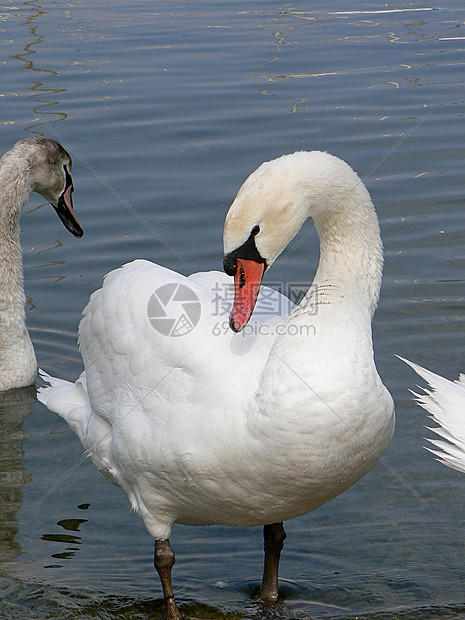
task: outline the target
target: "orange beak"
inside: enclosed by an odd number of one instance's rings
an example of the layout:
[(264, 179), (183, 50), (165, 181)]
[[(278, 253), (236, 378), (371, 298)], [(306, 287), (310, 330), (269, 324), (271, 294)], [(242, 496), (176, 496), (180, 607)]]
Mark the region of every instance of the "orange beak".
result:
[(247, 324), (254, 309), (260, 288), (261, 282), (264, 272), (265, 264), (251, 260), (236, 258), (236, 271), (234, 277), (234, 284), (235, 294), (233, 307), (230, 314), (229, 321), (231, 329), (235, 332), (240, 332)]

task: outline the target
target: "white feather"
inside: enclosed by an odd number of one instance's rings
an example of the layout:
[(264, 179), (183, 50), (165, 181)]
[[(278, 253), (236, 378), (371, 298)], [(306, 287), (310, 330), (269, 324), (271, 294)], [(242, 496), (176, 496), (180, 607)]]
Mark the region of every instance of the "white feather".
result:
[(424, 393), (419, 394), (412, 391), (416, 402), (430, 414), (430, 418), (439, 426), (427, 428), (446, 440), (426, 439), (438, 449), (425, 448), (435, 455), (440, 462), (452, 468), (465, 473), (465, 377), (462, 373), (456, 381), (450, 381), (422, 367), (415, 363), (399, 357), (403, 361), (415, 370), (429, 385), (431, 389), (421, 388)]

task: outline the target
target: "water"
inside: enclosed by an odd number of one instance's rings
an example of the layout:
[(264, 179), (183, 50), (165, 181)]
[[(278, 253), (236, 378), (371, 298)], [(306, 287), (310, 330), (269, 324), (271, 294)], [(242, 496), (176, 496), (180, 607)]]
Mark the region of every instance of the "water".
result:
[[(465, 11), (460, 1), (342, 3), (285, 4), (273, 1), (232, 3), (194, 0), (187, 2), (5, 2), (0, 9), (1, 84), (0, 95), (1, 151), (7, 151), (16, 140), (36, 133), (58, 138), (73, 153), (76, 209), (86, 235), (79, 241), (67, 233), (50, 208), (34, 197), (22, 219), (28, 322), (41, 367), (65, 378), (74, 379), (82, 371), (75, 336), (81, 310), (107, 271), (135, 257), (145, 257), (184, 273), (221, 267), (223, 217), (241, 182), (260, 162), (297, 149), (324, 149), (346, 159), (365, 179), (380, 217), (386, 260), (382, 297), (373, 328), (379, 372), (397, 402), (397, 431), (383, 462), (353, 488), (315, 512), (287, 523), (288, 537), (281, 563), (283, 602), (274, 610), (259, 607), (251, 598), (261, 574), (262, 546), (260, 529), (176, 527), (171, 540), (177, 556), (174, 578), (176, 593), (185, 611), (206, 617), (283, 618), (430, 618), (465, 617), (464, 477), (436, 463), (424, 449), (426, 415), (412, 403), (407, 387), (415, 387), (417, 377), (394, 356), (396, 352), (452, 379), (465, 369), (463, 325), (465, 261), (463, 212)], [(161, 590), (152, 566), (152, 540), (120, 490), (108, 484), (82, 456), (81, 444), (61, 419), (45, 410), (27, 390), (1, 401), (0, 584), (0, 618), (162, 617)], [(307, 228), (274, 266), (269, 282), (311, 282), (319, 250), (314, 233), (298, 246)]]

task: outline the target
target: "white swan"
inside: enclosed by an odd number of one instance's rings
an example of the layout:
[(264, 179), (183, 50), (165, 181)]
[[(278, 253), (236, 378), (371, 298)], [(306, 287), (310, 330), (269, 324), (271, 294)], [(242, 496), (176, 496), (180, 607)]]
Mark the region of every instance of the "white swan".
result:
[(449, 467), (465, 473), (465, 374), (460, 374), (458, 379), (454, 381), (448, 380), (406, 359), (398, 357), (414, 369), (429, 385), (431, 389), (422, 388), (425, 394), (419, 394), (411, 391), (417, 403), (431, 414), (430, 418), (440, 426), (428, 428), (447, 441), (435, 439), (427, 439), (436, 449), (426, 448), (436, 456), (438, 461)]
[[(79, 328), (79, 343), (86, 370), (75, 384), (45, 376), (52, 387), (42, 389), (38, 398), (69, 423), (103, 476), (123, 489), (155, 540), (155, 565), (161, 578), (169, 618), (181, 617), (173, 597), (170, 572), (175, 559), (168, 540), (174, 522), (190, 525), (226, 524), (233, 526), (265, 525), (265, 566), (260, 597), (275, 601), (278, 595), (278, 561), (285, 534), (281, 521), (304, 514), (344, 491), (370, 470), (387, 448), (394, 429), (393, 401), (378, 376), (373, 357), (371, 322), (378, 299), (382, 273), (382, 248), (377, 217), (366, 188), (350, 167), (338, 158), (322, 152), (299, 152), (263, 164), (244, 182), (227, 214), (224, 230), (225, 271), (234, 277), (235, 298), (229, 321), (236, 332), (243, 330), (253, 310), (262, 276), (309, 216), (313, 218), (320, 240), (320, 263), (312, 286), (291, 317), (278, 316), (252, 321), (242, 333), (234, 333), (218, 314), (218, 292), (225, 292), (229, 278), (216, 272), (184, 276), (141, 259), (107, 274), (102, 288), (92, 295)], [(163, 306), (172, 313), (178, 293), (195, 327), (182, 336), (160, 334), (172, 330), (169, 312), (163, 320)], [(264, 290), (258, 304), (283, 304), (283, 296)]]
[(26, 327), (24, 307), (25, 303), (19, 221), (22, 209), (28, 201), (32, 192), (36, 191), (52, 204), (66, 227), (77, 237), (82, 236), (83, 232), (74, 214), (71, 195), (73, 188), (71, 176), (71, 158), (61, 145), (51, 138), (31, 137), (19, 141), (0, 160), (0, 391), (31, 385), (35, 382), (37, 369), (36, 356)]

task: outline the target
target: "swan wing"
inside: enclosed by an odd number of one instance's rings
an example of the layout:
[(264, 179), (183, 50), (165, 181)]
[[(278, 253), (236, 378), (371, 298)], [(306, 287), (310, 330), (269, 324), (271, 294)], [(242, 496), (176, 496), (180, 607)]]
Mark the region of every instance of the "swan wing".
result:
[[(150, 262), (137, 260), (111, 272), (105, 278), (102, 288), (93, 293), (84, 311), (79, 328), (79, 346), (86, 370), (74, 384), (40, 373), (49, 386), (39, 390), (39, 400), (66, 420), (101, 473), (112, 482), (124, 487), (124, 477), (121, 472), (126, 460), (120, 453), (115, 459), (115, 445), (124, 445), (125, 454), (140, 454), (142, 449), (161, 450), (177, 439), (184, 446), (196, 441), (193, 436), (210, 435), (206, 427), (222, 428), (221, 417), (233, 402), (238, 418), (257, 388), (258, 382), (279, 328), (284, 327), (295, 305), (278, 292), (263, 286), (257, 304), (258, 311), (244, 332), (235, 335), (229, 328), (228, 318), (233, 296), (232, 279), (220, 272), (197, 273), (187, 277)], [(125, 489), (134, 507), (141, 503), (132, 497), (130, 489)], [(156, 458), (151, 455), (146, 458), (146, 464)]]
[[(287, 319), (273, 313), (255, 317), (246, 334), (235, 334), (228, 328), (228, 318), (231, 301), (227, 293), (232, 279), (219, 272), (202, 273), (187, 277), (147, 261), (137, 260), (109, 273), (105, 278), (103, 286), (91, 296), (79, 328), (79, 345), (86, 369), (87, 385), (93, 408), (110, 422), (123, 391), (130, 400), (176, 399), (180, 402), (214, 404), (220, 399), (234, 394), (237, 388), (244, 384), (255, 385), (275, 338), (275, 325)], [(274, 291), (272, 297), (275, 311), (282, 301), (280, 294)]]

